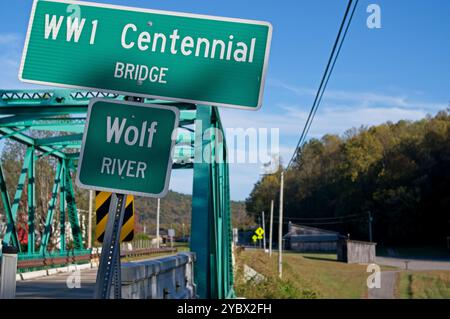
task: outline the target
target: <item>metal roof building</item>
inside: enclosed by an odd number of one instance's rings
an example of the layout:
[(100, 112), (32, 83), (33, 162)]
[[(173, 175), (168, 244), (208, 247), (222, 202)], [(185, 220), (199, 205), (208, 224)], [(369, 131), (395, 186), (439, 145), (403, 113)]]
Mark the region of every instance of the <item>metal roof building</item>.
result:
[(318, 228), (294, 224), (290, 222), (287, 234), (283, 236), (286, 243), (286, 248), (294, 251), (305, 252), (329, 252), (336, 253), (338, 240), (344, 237), (338, 233)]

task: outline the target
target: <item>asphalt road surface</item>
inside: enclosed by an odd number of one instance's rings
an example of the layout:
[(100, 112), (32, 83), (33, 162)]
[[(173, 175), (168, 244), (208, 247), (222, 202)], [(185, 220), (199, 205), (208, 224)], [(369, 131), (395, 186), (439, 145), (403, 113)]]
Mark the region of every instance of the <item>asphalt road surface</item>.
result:
[(450, 259), (444, 259), (428, 260), (405, 258), (381, 257), (376, 257), (376, 264), (397, 267), (403, 270), (446, 270), (450, 271)]
[(395, 289), (398, 272), (407, 270), (412, 271), (442, 270), (450, 271), (450, 259), (445, 259), (427, 260), (406, 258), (382, 257), (376, 257), (376, 264), (400, 268), (398, 271), (381, 271), (381, 288), (376, 288), (368, 289), (368, 299), (395, 299)]
[(395, 299), (395, 294), (394, 294), (396, 282), (396, 275), (399, 271), (385, 271), (381, 272), (381, 283), (380, 288), (369, 288), (368, 291), (368, 298), (371, 299)]
[(77, 273), (75, 272), (61, 273), (49, 276), (31, 279), (17, 282), (16, 289), (16, 298), (19, 299), (92, 299), (94, 294), (94, 290), (97, 268), (91, 269), (79, 270), (79, 285), (77, 285)]

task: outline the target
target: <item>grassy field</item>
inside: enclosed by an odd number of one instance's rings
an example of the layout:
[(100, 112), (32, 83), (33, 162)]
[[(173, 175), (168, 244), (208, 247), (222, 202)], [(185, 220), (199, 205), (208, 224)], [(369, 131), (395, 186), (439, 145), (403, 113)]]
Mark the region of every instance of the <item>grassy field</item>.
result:
[(405, 272), (399, 273), (397, 285), (397, 293), (398, 297), (405, 299), (450, 299), (450, 271), (417, 271), (415, 272)]
[[(238, 296), (249, 298), (354, 298), (358, 299), (367, 297), (366, 279), (368, 275), (365, 265), (353, 265), (337, 262), (336, 255), (287, 253), (283, 254), (283, 280), (278, 279), (278, 256), (275, 252), (271, 258), (261, 251), (249, 251), (238, 251), (237, 256), (236, 292)], [(243, 267), (244, 263), (266, 277), (264, 281), (257, 283), (253, 281), (245, 282), (243, 274)]]

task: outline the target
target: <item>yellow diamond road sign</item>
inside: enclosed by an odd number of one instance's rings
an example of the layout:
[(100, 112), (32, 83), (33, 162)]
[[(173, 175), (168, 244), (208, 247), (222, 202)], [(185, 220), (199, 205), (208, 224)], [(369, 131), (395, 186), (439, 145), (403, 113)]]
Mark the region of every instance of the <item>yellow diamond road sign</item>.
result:
[(260, 227), (254, 232), (258, 235), (258, 239), (262, 239), (263, 238), (262, 235), (264, 234), (264, 230)]

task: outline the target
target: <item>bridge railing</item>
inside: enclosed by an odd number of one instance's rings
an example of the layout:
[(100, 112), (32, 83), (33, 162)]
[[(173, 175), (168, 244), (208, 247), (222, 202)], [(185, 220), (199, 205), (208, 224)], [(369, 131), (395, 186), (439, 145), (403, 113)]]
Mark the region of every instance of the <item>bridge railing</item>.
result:
[(137, 262), (122, 263), (121, 273), (122, 285), (122, 298), (129, 299), (192, 299), (197, 297), (196, 292), (196, 287), (194, 283), (194, 272), (195, 254), (191, 252), (184, 252), (176, 255), (156, 259)]

